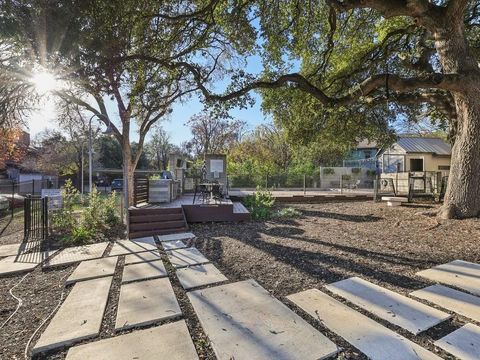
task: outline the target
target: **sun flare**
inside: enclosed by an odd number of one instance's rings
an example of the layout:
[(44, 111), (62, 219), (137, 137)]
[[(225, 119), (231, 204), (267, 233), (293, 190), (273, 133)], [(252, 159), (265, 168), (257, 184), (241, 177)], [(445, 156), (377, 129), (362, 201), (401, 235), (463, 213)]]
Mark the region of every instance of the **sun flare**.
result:
[(34, 74), (32, 78), (32, 82), (37, 92), (42, 95), (49, 93), (56, 90), (59, 90), (61, 86), (60, 81), (57, 80), (54, 75), (46, 71), (42, 71)]

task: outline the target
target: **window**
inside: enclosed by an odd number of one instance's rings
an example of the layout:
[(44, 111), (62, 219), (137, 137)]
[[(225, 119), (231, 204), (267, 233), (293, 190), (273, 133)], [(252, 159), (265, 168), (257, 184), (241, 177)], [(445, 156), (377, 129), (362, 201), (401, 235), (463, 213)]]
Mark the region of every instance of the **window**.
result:
[(423, 159), (410, 159), (410, 171), (415, 172), (423, 172), (424, 170), (424, 168)]

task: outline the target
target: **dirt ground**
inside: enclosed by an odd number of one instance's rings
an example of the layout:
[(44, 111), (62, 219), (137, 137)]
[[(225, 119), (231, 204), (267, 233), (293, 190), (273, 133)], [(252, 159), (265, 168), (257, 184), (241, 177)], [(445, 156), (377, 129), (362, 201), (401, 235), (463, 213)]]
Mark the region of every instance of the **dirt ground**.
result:
[[(192, 224), (191, 229), (197, 236), (197, 247), (232, 281), (253, 278), (268, 290), (345, 350), (337, 359), (365, 359), (354, 348), (287, 301), (284, 296), (306, 289), (315, 288), (353, 276), (357, 276), (404, 294), (431, 284), (414, 275), (417, 271), (456, 259), (480, 262), (480, 219), (439, 221), (433, 218), (418, 214), (430, 207), (418, 205), (396, 208), (370, 202), (287, 205), (299, 209), (303, 215), (299, 218), (239, 223)], [(23, 279), (24, 275), (0, 278), (0, 327), (15, 310), (17, 302), (8, 292), (17, 283), (12, 293), (23, 300), (23, 305), (0, 332), (0, 359), (23, 359), (26, 345), (36, 329), (68, 293), (63, 286), (65, 278), (73, 271), (74, 266), (69, 266), (46, 272), (38, 268)], [(175, 276), (170, 277), (198, 352), (202, 359), (214, 359), (213, 353), (193, 311)], [(464, 324), (467, 320), (458, 316), (418, 336), (414, 336), (382, 320), (372, 318), (447, 359), (448, 355), (432, 345), (434, 341)], [(111, 337), (118, 293), (118, 283), (121, 273), (114, 276), (114, 284), (100, 337)], [(39, 357), (45, 359), (63, 359), (66, 351)], [(12, 235), (0, 235), (0, 244), (9, 242), (2, 239)], [(33, 337), (33, 344), (39, 335)]]

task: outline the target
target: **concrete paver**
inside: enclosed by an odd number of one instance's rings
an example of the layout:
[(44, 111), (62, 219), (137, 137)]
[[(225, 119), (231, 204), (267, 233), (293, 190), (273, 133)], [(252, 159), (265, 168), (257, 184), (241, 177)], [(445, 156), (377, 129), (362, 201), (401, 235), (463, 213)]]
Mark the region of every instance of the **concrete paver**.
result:
[(99, 333), (105, 309), (112, 280), (111, 276), (97, 279), (80, 282), (74, 285), (71, 291), (37, 342), (32, 350), (33, 354), (71, 345), (82, 340), (97, 336)]
[(319, 320), (323, 325), (343, 338), (366, 355), (369, 358), (373, 360), (419, 360), (436, 359), (440, 360), (441, 358), (402, 336), (338, 301), (317, 289), (311, 289), (302, 292), (287, 296), (287, 298), (315, 319)]
[(251, 360), (270, 359), (297, 360), (322, 359), (335, 355), (339, 350), (337, 346), (268, 292), (253, 280), (248, 280), (191, 292), (187, 294), (206, 334), (210, 339), (214, 352), (219, 360)]
[(181, 321), (175, 322), (143, 330), (141, 330), (91, 343), (74, 347), (68, 351), (66, 360), (84, 360), (88, 359), (103, 360), (130, 360), (134, 359), (143, 360), (156, 360), (160, 359), (179, 360), (197, 360), (198, 357), (187, 327), (185, 321)]
[(118, 330), (139, 326), (144, 326), (162, 320), (166, 320), (175, 317), (180, 316), (182, 313), (168, 278), (145, 281), (121, 285), (115, 329)]

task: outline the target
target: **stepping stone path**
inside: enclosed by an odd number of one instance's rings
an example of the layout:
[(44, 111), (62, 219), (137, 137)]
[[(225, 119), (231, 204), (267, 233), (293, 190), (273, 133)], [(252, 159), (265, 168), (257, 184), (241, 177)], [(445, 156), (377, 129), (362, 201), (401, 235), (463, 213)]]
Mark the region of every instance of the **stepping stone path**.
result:
[(103, 278), (85, 281), (75, 284), (73, 288), (33, 348), (33, 354), (69, 345), (90, 338), (97, 336), (99, 333), (105, 309), (112, 280), (112, 276)]
[(137, 264), (138, 263), (153, 261), (162, 259), (159, 252), (155, 250), (156, 251), (150, 251), (132, 254), (126, 255), (125, 258), (125, 265)]
[(168, 277), (162, 279), (158, 279), (121, 285), (120, 294), (115, 329), (120, 330), (126, 329), (137, 326), (144, 326), (160, 320), (166, 320), (174, 317), (181, 316), (182, 313), (177, 301)]
[(190, 248), (174, 250), (167, 252), (167, 255), (171, 263), (175, 268), (179, 268), (193, 265), (197, 265), (210, 262), (207, 258), (202, 255), (198, 249), (192, 247)]
[(252, 360), (269, 359), (300, 359), (304, 360), (313, 359), (323, 359), (336, 354), (339, 350), (336, 345), (278, 300), (273, 297), (254, 280), (248, 280), (191, 292), (187, 294), (206, 334), (210, 339), (214, 352), (219, 360), (244, 359)]
[(441, 285), (435, 285), (412, 292), (410, 295), (428, 301), (446, 309), (479, 322), (480, 322), (480, 297), (472, 295)]
[(36, 252), (24, 254), (16, 256), (9, 256), (0, 260), (0, 276), (9, 275), (31, 271), (42, 262), (57, 252), (58, 251), (45, 251), (41, 252)]
[(179, 240), (173, 240), (175, 241), (170, 241), (162, 242), (161, 244), (164, 250), (173, 250), (177, 249), (186, 248), (187, 246), (183, 241)]
[(189, 232), (187, 233), (177, 233), (165, 235), (158, 235), (156, 236), (159, 241), (161, 242), (179, 240), (190, 240), (195, 238), (196, 237), (193, 233)]
[(105, 258), (90, 260), (81, 262), (67, 280), (66, 285), (81, 281), (89, 280), (102, 277), (109, 276), (113, 276), (115, 272), (116, 264), (117, 266), (118, 257), (109, 257)]
[(13, 256), (14, 256), (25, 253), (30, 251), (37, 250), (37, 248), (40, 244), (42, 242), (38, 241), (33, 241), (31, 242), (25, 242), (12, 244), (2, 245), (0, 247), (0, 257)]
[(460, 260), (456, 260), (446, 264), (440, 265), (430, 269), (418, 272), (417, 275), (433, 281), (456, 287), (467, 291), (475, 295), (480, 295), (480, 264), (477, 264)]
[(205, 264), (203, 265), (198, 265), (180, 269), (176, 270), (176, 274), (182, 287), (186, 290), (206, 285), (217, 283), (228, 280), (213, 264)]
[(53, 258), (44, 264), (45, 268), (56, 266), (64, 265), (73, 263), (102, 257), (104, 252), (107, 247), (109, 243), (107, 242), (102, 242), (88, 245), (66, 248), (62, 250)]
[(316, 289), (313, 289), (287, 296), (287, 298), (329, 329), (336, 333), (373, 360), (414, 360), (439, 359), (441, 358), (425, 349), (358, 312)]
[(145, 262), (125, 266), (123, 270), (122, 283), (141, 280), (145, 280), (164, 277), (168, 276), (167, 272), (162, 261), (160, 260), (155, 260), (157, 261)]
[(435, 342), (434, 344), (439, 347), (458, 358), (464, 360), (478, 360), (480, 357), (480, 327), (470, 324), (466, 324), (466, 325)]
[(430, 328), (451, 317), (451, 315), (389, 290), (364, 280), (357, 277), (353, 277), (326, 286), (326, 289), (344, 298), (354, 304), (375, 315), (416, 335), (417, 334)]
[(194, 360), (199, 359), (187, 328), (185, 321), (180, 321), (155, 327), (148, 329), (136, 331), (123, 335), (87, 344), (74, 347), (69, 350), (66, 357), (67, 360), (83, 360), (87, 359), (104, 360), (130, 359), (153, 360), (161, 359), (178, 360)]
[(145, 238), (141, 238), (129, 240), (122, 240), (116, 241), (111, 250), (109, 256), (114, 256), (125, 255), (142, 252), (149, 251), (157, 250), (157, 246), (153, 237), (147, 237)]

